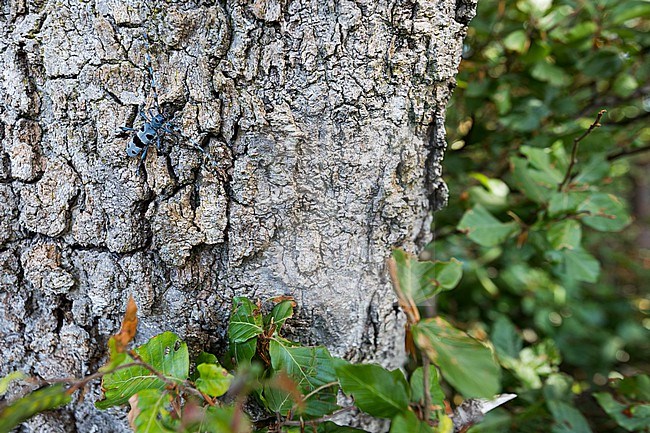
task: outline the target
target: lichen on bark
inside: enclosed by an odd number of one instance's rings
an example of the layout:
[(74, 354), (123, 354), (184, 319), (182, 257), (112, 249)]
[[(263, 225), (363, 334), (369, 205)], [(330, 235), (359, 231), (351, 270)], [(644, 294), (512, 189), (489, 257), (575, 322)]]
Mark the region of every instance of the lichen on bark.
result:
[[(229, 301), (234, 294), (262, 298), (288, 293), (297, 298), (300, 318), (293, 326), (305, 342), (325, 344), (335, 353), (356, 361), (373, 360), (395, 367), (401, 362), (401, 318), (394, 308), (384, 263), (394, 246), (415, 250), (429, 240), (430, 211), (441, 206), (447, 196), (440, 169), (444, 148), (444, 110), (454, 84), (466, 26), (476, 7), (473, 1), (442, 0), (384, 1), (263, 0), (191, 1), (155, 0), (10, 0), (0, 5), (0, 66), (3, 70), (0, 89), (0, 338), (0, 375), (16, 368), (47, 378), (88, 374), (101, 364), (107, 336), (116, 331), (128, 294), (133, 294), (140, 308), (139, 342), (163, 330), (174, 330), (195, 348), (222, 351)], [(204, 146), (204, 155), (183, 138), (165, 137), (160, 153), (152, 145), (142, 170), (123, 152), (128, 138), (115, 135), (119, 126), (138, 124), (138, 106), (152, 107), (145, 31), (165, 116), (174, 117), (184, 135)], [(123, 426), (119, 413), (101, 413), (91, 408), (96, 389), (77, 408), (34, 419), (24, 428), (42, 431), (119, 431)]]

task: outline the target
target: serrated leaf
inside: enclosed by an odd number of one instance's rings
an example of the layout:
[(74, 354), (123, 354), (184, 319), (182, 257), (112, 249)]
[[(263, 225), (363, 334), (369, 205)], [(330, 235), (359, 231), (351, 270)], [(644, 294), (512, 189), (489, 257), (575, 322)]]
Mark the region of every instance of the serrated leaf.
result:
[(243, 343), (264, 332), (262, 316), (257, 307), (248, 299), (244, 297), (235, 297), (233, 300), (233, 307), (228, 329), (228, 334), (230, 342), (239, 343)]
[(500, 369), (489, 348), (457, 329), (440, 317), (426, 319), (411, 327), (416, 345), (427, 354), (433, 363), (437, 365), (445, 379), (466, 397), (479, 397), (490, 398), (499, 392), (500, 384)]
[(580, 205), (578, 210), (581, 211), (589, 212), (589, 215), (582, 218), (583, 223), (597, 230), (607, 232), (614, 232), (619, 231), (626, 227), (631, 221), (630, 217), (623, 202), (617, 197), (611, 194), (601, 193), (592, 193)]
[(217, 397), (221, 396), (227, 392), (234, 377), (225, 369), (219, 365), (210, 363), (210, 364), (205, 363), (197, 366), (197, 370), (200, 375), (196, 382), (197, 389), (212, 397)]
[(402, 372), (398, 370), (389, 371), (377, 365), (349, 365), (337, 366), (336, 371), (342, 388), (345, 393), (353, 396), (355, 404), (361, 410), (377, 417), (391, 418), (407, 409), (409, 400), (407, 383)]
[(552, 223), (550, 228), (547, 233), (547, 239), (553, 248), (558, 250), (565, 249), (574, 250), (579, 248), (580, 246), (582, 235), (582, 231), (580, 223), (575, 220), (563, 220), (558, 222)]
[[(431, 397), (431, 403), (444, 409), (444, 404), (445, 396), (439, 383), (438, 371), (436, 367), (430, 364), (429, 371), (429, 390)], [(423, 367), (418, 367), (412, 374), (410, 379), (411, 401), (422, 403), (424, 402), (424, 380)]]
[(392, 419), (390, 433), (434, 433), (434, 429), (425, 422), (421, 420), (411, 411), (404, 411)]
[(480, 245), (487, 247), (495, 246), (503, 242), (509, 237), (519, 231), (519, 227), (515, 222), (503, 223), (490, 214), (482, 205), (477, 205), (465, 213), (458, 225), (457, 229), (465, 233), (469, 238)]
[(592, 432), (587, 422), (582, 414), (575, 408), (565, 403), (556, 401), (546, 402), (554, 418), (554, 424), (552, 428), (552, 433), (592, 433)]
[[(178, 336), (170, 332), (165, 332), (154, 337), (134, 350), (141, 360), (152, 367), (169, 381), (174, 382), (181, 382), (187, 379), (189, 374), (189, 356), (187, 346)], [(105, 409), (112, 406), (125, 404), (131, 396), (145, 389), (161, 389), (168, 385), (152, 372), (143, 366), (135, 366), (121, 369), (105, 375), (102, 381), (102, 388), (104, 392), (104, 399), (94, 404), (100, 409)], [(132, 363), (133, 359), (127, 355), (123, 364)]]
[(132, 424), (136, 433), (172, 433), (178, 431), (172, 426), (171, 409), (171, 397), (168, 392), (160, 389), (145, 389), (138, 392), (134, 398), (130, 399), (132, 413), (137, 413)]
[(8, 405), (0, 410), (0, 432), (7, 433), (24, 421), (39, 413), (66, 405), (71, 401), (71, 397), (67, 394), (66, 389), (63, 385), (53, 385), (32, 392)]
[(416, 257), (396, 248), (393, 252), (393, 258), (397, 266), (397, 276), (401, 292), (408, 299), (412, 300), (417, 304), (434, 296), (444, 290), (451, 290), (457, 285), (462, 276), (462, 263), (457, 260), (452, 258), (449, 262), (443, 262), (419, 261)]
[(563, 260), (563, 265), (562, 269), (563, 273), (576, 280), (591, 283), (597, 282), (600, 272), (600, 264), (596, 258), (584, 250), (580, 249), (575, 249), (573, 250), (563, 250), (560, 252)]

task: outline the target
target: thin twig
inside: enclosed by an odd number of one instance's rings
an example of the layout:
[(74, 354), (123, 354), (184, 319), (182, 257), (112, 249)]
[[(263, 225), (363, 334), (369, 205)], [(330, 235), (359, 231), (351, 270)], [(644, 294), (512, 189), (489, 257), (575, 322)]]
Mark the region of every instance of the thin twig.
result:
[(590, 134), (594, 129), (601, 126), (600, 121), (606, 111), (604, 109), (599, 111), (596, 119), (584, 133), (580, 136), (574, 139), (570, 163), (563, 181), (559, 185), (557, 190), (561, 192), (566, 184), (571, 178), (572, 172), (574, 166), (577, 161), (577, 154), (580, 141)]
[(607, 158), (608, 161), (612, 161), (622, 157), (626, 157), (641, 153), (643, 152), (650, 151), (650, 145), (649, 145), (638, 148), (632, 149), (624, 149), (618, 152), (608, 155)]

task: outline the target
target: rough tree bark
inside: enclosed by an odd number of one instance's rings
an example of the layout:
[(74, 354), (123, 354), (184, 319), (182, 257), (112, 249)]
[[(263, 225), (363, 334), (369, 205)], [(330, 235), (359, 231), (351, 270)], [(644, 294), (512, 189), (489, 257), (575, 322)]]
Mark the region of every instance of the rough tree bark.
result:
[[(8, 0), (0, 6), (0, 67), (2, 71), (0, 102), (0, 375), (16, 369), (45, 378), (81, 376), (101, 366), (107, 337), (116, 331), (129, 293), (134, 295), (140, 309), (139, 342), (163, 330), (174, 330), (196, 348), (221, 351), (231, 296), (267, 297), (289, 293), (297, 298), (300, 313), (293, 330), (306, 342), (326, 344), (335, 353), (356, 361), (373, 360), (397, 367), (402, 355), (402, 318), (393, 307), (393, 298), (384, 263), (394, 245), (414, 250), (429, 240), (430, 213), (446, 201), (446, 188), (440, 176), (444, 148), (444, 109), (453, 87), (467, 24), (475, 11), (475, 0), (226, 0)], [(148, 32), (153, 66), (160, 86), (160, 98), (167, 115), (175, 114), (184, 133), (202, 143), (205, 157), (182, 140), (164, 139), (165, 153), (151, 148), (142, 174), (137, 171), (138, 159), (126, 157), (127, 138), (116, 136), (117, 127), (135, 122), (138, 104), (152, 105), (142, 32)], [(120, 412), (101, 413), (91, 406), (98, 394), (96, 387), (80, 406), (31, 420), (22, 431), (56, 432), (112, 432), (124, 429)]]

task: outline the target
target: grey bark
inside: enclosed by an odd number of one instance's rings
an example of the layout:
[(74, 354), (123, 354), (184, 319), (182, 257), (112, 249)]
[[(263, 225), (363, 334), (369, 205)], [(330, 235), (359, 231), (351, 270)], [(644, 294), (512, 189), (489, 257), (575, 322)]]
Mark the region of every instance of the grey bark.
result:
[[(376, 361), (395, 368), (402, 361), (402, 317), (396, 310), (384, 263), (394, 246), (415, 250), (429, 240), (430, 213), (444, 204), (447, 192), (441, 174), (444, 141), (444, 109), (453, 87), (467, 24), (475, 9), (475, 0), (364, 1), (338, 0), (175, 1), (171, 0), (8, 0), (0, 5), (0, 140), (0, 375), (18, 369), (45, 379), (86, 375), (102, 364), (107, 338), (117, 331), (128, 295), (132, 293), (140, 309), (139, 343), (166, 329), (180, 334), (194, 350), (222, 351), (231, 296), (265, 297), (288, 294), (296, 296), (300, 316), (292, 324), (294, 333), (305, 342), (325, 344), (336, 354), (357, 361)], [(137, 171), (138, 158), (128, 158), (124, 150), (128, 139), (114, 134), (120, 126), (134, 122), (139, 104), (153, 105), (146, 69), (143, 29), (149, 34), (152, 61), (166, 115), (175, 114), (183, 133), (205, 146), (206, 156), (192, 148), (187, 140), (164, 139), (164, 153), (151, 148), (142, 174)], [(122, 413), (96, 411), (91, 404), (99, 395), (95, 386), (80, 405), (29, 421), (22, 431), (57, 432), (112, 432), (124, 429)]]

